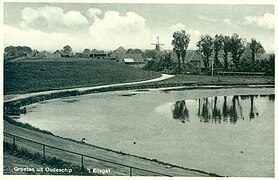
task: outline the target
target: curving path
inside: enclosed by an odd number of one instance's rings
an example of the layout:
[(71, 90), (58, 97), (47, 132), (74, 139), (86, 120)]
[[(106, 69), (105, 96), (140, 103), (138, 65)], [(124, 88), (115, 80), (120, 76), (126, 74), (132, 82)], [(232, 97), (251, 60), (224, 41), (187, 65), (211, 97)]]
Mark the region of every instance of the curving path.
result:
[(125, 83), (120, 83), (114, 84), (104, 85), (89, 87), (72, 88), (66, 89), (54, 90), (39, 92), (34, 93), (18, 94), (4, 95), (4, 102), (7, 102), (20, 99), (27, 98), (33, 96), (41, 95), (45, 95), (57, 92), (69, 91), (78, 90), (76, 91), (92, 90), (102, 88), (118, 86), (132, 85), (139, 84), (147, 83), (152, 82), (160, 81), (174, 77), (176, 75), (162, 74), (162, 76), (158, 78), (147, 80), (135, 82)]

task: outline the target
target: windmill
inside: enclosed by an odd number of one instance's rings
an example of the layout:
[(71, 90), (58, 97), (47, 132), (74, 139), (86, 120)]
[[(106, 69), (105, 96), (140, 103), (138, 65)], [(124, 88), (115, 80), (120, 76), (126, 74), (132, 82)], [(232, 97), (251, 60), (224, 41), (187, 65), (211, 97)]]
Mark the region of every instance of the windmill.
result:
[(160, 44), (159, 41), (159, 36), (157, 36), (157, 43), (153, 43), (150, 45), (155, 45), (155, 49), (156, 51), (160, 51), (160, 46), (165, 44)]

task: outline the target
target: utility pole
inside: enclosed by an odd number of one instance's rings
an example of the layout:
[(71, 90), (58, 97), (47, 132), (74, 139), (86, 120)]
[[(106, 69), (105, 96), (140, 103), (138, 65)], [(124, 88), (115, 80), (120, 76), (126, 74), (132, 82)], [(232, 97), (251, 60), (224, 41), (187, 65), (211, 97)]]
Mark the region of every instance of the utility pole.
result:
[(213, 63), (214, 65), (213, 61), (213, 57), (212, 60), (212, 77), (213, 75)]

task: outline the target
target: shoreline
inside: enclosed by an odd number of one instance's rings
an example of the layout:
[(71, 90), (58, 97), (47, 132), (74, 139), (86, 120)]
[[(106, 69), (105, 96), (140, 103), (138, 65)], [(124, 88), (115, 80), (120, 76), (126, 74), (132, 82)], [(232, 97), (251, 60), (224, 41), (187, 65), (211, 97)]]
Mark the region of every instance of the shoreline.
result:
[(141, 84), (148, 83), (165, 80), (171, 78), (175, 75), (161, 74), (161, 76), (157, 78), (144, 80), (145, 81), (140, 81), (121, 83), (111, 84), (95, 86), (91, 86), (87, 87), (88, 86), (82, 87), (72, 88), (56, 89), (47, 91), (33, 92), (26, 93), (20, 94), (10, 94), (4, 95), (4, 102), (6, 102), (20, 99), (21, 98), (25, 98), (33, 96), (45, 95), (53, 93), (65, 92), (70, 91), (80, 91), (80, 92), (93, 90), (96, 89), (106, 88), (113, 87), (120, 87), (124, 86)]
[[(275, 88), (275, 84), (252, 84), (230, 85), (232, 84), (226, 85), (198, 85), (198, 83), (193, 82), (179, 83), (175, 84), (171, 83), (162, 85), (142, 84), (139, 82), (140, 85), (128, 84), (120, 85), (111, 85), (104, 87), (92, 87), (88, 89), (82, 89), (78, 91), (77, 89), (69, 90), (67, 89), (56, 92), (50, 92), (41, 94), (35, 95), (31, 93), (34, 96), (28, 96), (24, 98), (20, 98), (13, 100), (8, 101), (4, 101), (4, 108), (11, 106), (18, 108), (35, 103), (40, 102), (47, 100), (62, 98), (72, 96), (84, 95), (88, 94), (105, 92), (125, 90), (140, 90), (144, 89), (168, 91), (182, 90), (199, 89), (217, 89), (240, 88)], [(160, 165), (169, 166), (173, 168), (178, 168), (190, 171), (192, 171), (204, 174), (211, 176), (221, 176), (216, 174), (212, 173), (205, 172), (200, 170), (191, 169), (176, 165), (164, 162), (154, 159), (133, 155), (119, 151), (114, 150), (103, 147), (101, 147), (91, 144), (86, 143), (82, 143), (73, 139), (61, 137), (53, 134), (52, 135), (51, 131), (49, 135), (71, 142), (79, 143), (96, 148), (122, 155), (130, 156), (142, 159), (147, 161), (159, 163)], [(43, 133), (45, 134), (44, 130), (39, 131), (37, 127), (33, 127), (32, 131)], [(18, 124), (14, 126), (26, 128)], [(10, 122), (6, 121), (6, 117), (4, 122), (10, 124)], [(14, 120), (15, 121), (12, 117), (8, 117)]]
[[(52, 134), (48, 134), (42, 131), (44, 131), (45, 130), (40, 131), (37, 127), (37, 129), (29, 129), (18, 125), (12, 124), (4, 119), (4, 128), (5, 126), (7, 127), (3, 129), (10, 129), (9, 126), (14, 126), (19, 129), (25, 129), (23, 130), (28, 132), (26, 134), (29, 134), (28, 131), (32, 131), (32, 134), (39, 135), (37, 134), (42, 134), (46, 137), (47, 136), (51, 136), (56, 139), (63, 141), (67, 141), (69, 143), (74, 143), (79, 145), (88, 147), (88, 149), (92, 148), (107, 152), (107, 153), (111, 153), (122, 156), (126, 156), (142, 160), (151, 163), (157, 163), (157, 165), (161, 165), (165, 168), (167, 169), (176, 168), (183, 171), (187, 171), (193, 173), (197, 173), (204, 176), (219, 177), (224, 177), (226, 176), (219, 175), (217, 174), (196, 169), (192, 169), (173, 164), (157, 160), (158, 159), (153, 159), (141, 156), (130, 154), (124, 152), (102, 147), (84, 142), (79, 141), (69, 138), (62, 137), (51, 133)], [(14, 132), (10, 134), (16, 134)], [(11, 118), (14, 122), (15, 120)], [(25, 124), (23, 123), (19, 122), (21, 123), (19, 124)]]

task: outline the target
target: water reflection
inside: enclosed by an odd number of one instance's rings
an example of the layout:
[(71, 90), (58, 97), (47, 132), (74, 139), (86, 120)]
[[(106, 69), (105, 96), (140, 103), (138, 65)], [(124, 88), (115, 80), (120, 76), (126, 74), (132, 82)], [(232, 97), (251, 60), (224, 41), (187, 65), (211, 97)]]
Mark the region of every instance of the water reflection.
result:
[[(264, 99), (274, 103), (275, 97), (274, 93), (271, 95), (245, 95), (237, 96), (239, 95), (232, 96), (210, 97), (203, 98), (197, 99), (198, 106), (197, 107), (197, 116), (200, 120), (200, 122), (207, 123), (212, 123), (219, 124), (223, 122), (229, 122), (233, 124), (237, 123), (240, 120), (244, 120), (248, 119), (251, 121), (255, 119), (259, 114), (256, 104), (257, 99)], [(191, 108), (187, 107), (185, 100), (175, 101), (173, 112), (172, 110), (173, 115), (173, 119), (180, 120), (183, 124), (186, 121), (190, 121), (189, 115), (189, 111), (193, 111)], [(245, 115), (247, 118), (245, 119), (244, 115), (244, 110), (246, 110)], [(257, 103), (259, 104), (259, 100)]]
[(175, 106), (173, 112), (173, 118), (176, 119), (180, 120), (183, 123), (185, 123), (185, 121), (189, 121), (189, 112), (186, 106), (185, 100), (181, 100), (183, 101), (176, 101)]

